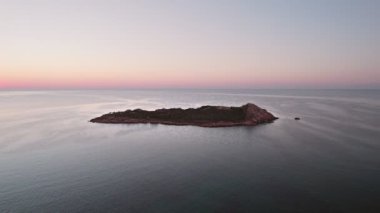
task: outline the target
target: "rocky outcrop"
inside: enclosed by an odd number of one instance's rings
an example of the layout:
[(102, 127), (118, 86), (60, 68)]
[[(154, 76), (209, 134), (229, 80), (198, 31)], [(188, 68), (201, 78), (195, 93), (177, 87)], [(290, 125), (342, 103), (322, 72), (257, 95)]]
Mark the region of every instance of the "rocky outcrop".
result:
[(148, 111), (139, 109), (131, 110), (127, 110), (123, 112), (112, 112), (90, 120), (90, 122), (97, 123), (109, 123), (113, 124), (122, 123), (130, 124), (141, 123), (164, 124), (171, 125), (192, 125), (204, 127), (218, 127), (241, 126), (254, 126), (260, 124), (272, 122), (277, 119), (277, 118), (267, 111), (251, 103), (249, 103), (239, 107), (209, 106), (204, 106), (197, 108), (182, 109), (178, 108), (164, 109), (158, 109), (154, 111)]

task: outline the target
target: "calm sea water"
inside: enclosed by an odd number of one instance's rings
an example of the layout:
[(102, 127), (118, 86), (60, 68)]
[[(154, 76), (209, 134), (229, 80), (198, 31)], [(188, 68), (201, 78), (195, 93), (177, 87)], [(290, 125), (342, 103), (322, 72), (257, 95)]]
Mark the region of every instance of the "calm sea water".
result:
[[(380, 212), (380, 90), (327, 90), (323, 91), (301, 90), (280, 90), (210, 91), (202, 90), (162, 91), (4, 91), (0, 92), (0, 212), (308, 212)], [(196, 107), (207, 104), (238, 106), (252, 101), (281, 118), (273, 123), (254, 127), (207, 128), (189, 126), (92, 124), (87, 121), (106, 112), (134, 108), (153, 109), (165, 107)], [(300, 121), (293, 120), (295, 116), (302, 117)]]

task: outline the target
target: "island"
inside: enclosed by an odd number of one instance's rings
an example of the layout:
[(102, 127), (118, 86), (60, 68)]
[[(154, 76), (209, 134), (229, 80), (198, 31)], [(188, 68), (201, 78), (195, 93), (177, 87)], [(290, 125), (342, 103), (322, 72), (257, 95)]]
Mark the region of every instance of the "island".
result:
[(272, 122), (278, 118), (274, 116), (266, 110), (259, 107), (252, 103), (248, 103), (239, 107), (213, 106), (208, 105), (197, 108), (180, 109), (182, 108), (158, 109), (153, 111), (149, 111), (140, 109), (129, 110), (118, 112), (112, 112), (90, 120), (90, 122), (97, 123), (120, 124), (133, 124), (144, 123), (174, 125), (191, 125), (205, 127), (219, 127), (242, 126), (255, 126), (261, 124)]

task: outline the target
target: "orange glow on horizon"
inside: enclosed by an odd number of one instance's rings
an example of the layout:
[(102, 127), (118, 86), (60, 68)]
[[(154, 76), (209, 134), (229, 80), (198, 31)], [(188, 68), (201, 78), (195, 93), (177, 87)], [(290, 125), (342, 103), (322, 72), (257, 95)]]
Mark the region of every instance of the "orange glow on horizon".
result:
[[(274, 78), (270, 76), (261, 76), (256, 78), (248, 76), (242, 78), (241, 76), (218, 76), (206, 75), (202, 76), (194, 75), (189, 75), (184, 78), (180, 76), (160, 75), (155, 75), (149, 76), (145, 74), (140, 75), (110, 76), (90, 76), (83, 74), (78, 74), (78, 77), (68, 76), (60, 76), (56, 77), (50, 76), (43, 78), (39, 76), (23, 76), (21, 79), (19, 76), (3, 78), (5, 77), (0, 78), (0, 89), (101, 89), (134, 88), (138, 89), (161, 88), (245, 88), (285, 88), (289, 85), (296, 87), (313, 87), (334, 85), (341, 86), (345, 86), (345, 83), (354, 80), (347, 78), (332, 78), (327, 81), (322, 77), (302, 76), (297, 78), (281, 76)], [(356, 79), (356, 86), (364, 85), (372, 82), (365, 78), (361, 79)]]

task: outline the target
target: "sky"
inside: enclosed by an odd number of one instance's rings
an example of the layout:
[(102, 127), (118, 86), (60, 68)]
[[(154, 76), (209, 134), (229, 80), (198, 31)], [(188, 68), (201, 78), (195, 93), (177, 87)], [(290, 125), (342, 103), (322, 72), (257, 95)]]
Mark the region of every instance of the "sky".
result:
[(0, 0), (0, 89), (140, 88), (355, 88), (380, 88), (380, 0), (374, 0), (221, 0), (93, 0)]

